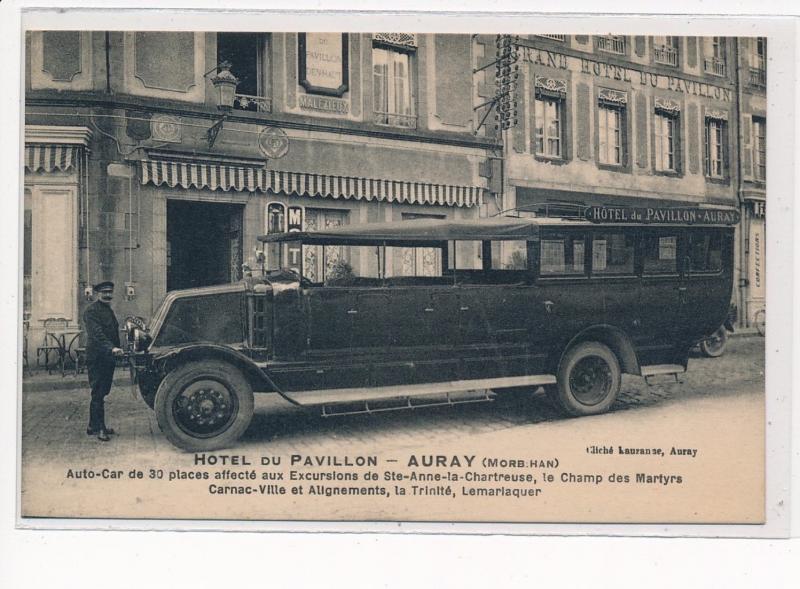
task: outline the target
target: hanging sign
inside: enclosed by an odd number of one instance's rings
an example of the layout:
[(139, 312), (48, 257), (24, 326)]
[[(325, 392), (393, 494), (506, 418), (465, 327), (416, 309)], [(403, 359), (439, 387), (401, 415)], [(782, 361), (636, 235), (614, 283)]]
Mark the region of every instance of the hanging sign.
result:
[(764, 222), (753, 222), (750, 224), (749, 245), (750, 258), (749, 269), (749, 274), (750, 294), (751, 298), (756, 299), (763, 300), (765, 296), (764, 264), (765, 256), (764, 231)]
[(303, 230), (303, 207), (299, 206), (289, 206), (287, 210), (287, 228), (288, 232), (298, 232)]
[(308, 93), (335, 96), (341, 97), (348, 89), (348, 43), (346, 34), (338, 33), (300, 33), (298, 37), (299, 52), (299, 75), (300, 83)]
[(705, 224), (720, 225), (734, 225), (738, 223), (740, 218), (739, 212), (735, 210), (691, 208), (656, 207), (595, 206), (591, 206), (586, 208), (585, 219), (595, 223), (641, 223), (679, 225)]
[(266, 212), (266, 234), (284, 233), (286, 230), (286, 223), (285, 204), (278, 202), (272, 202), (267, 205)]

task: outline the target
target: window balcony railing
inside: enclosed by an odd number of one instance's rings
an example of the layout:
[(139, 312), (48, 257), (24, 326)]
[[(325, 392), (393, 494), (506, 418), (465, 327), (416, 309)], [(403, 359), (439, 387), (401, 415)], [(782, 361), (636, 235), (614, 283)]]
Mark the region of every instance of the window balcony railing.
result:
[(673, 66), (678, 66), (678, 53), (676, 49), (672, 47), (664, 45), (665, 46), (656, 46), (654, 49), (654, 59), (656, 63)]
[(401, 127), (411, 129), (417, 129), (417, 115), (402, 114), (379, 111), (374, 111), (374, 121), (376, 124), (396, 127)]
[(706, 58), (704, 61), (704, 70), (708, 73), (718, 76), (726, 76), (726, 63), (724, 59), (716, 58)]
[(234, 108), (236, 109), (257, 112), (264, 112), (268, 113), (272, 112), (272, 103), (271, 98), (241, 94), (236, 94), (234, 100)]
[(546, 35), (542, 34), (544, 35), (535, 35), (536, 37), (548, 39), (561, 42), (565, 42), (566, 40), (566, 35)]
[(625, 38), (623, 37), (611, 36), (597, 37), (597, 48), (602, 51), (624, 55), (625, 53)]
[(749, 73), (749, 80), (751, 85), (753, 86), (766, 87), (766, 70), (762, 68), (752, 68), (751, 66)]

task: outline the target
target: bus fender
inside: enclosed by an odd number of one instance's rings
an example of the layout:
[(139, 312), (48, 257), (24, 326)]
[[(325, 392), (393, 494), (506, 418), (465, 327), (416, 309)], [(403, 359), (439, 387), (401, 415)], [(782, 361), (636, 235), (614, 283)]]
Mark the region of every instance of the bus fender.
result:
[(573, 337), (564, 348), (558, 360), (558, 364), (569, 349), (579, 343), (586, 341), (596, 341), (602, 343), (610, 348), (618, 358), (622, 372), (635, 375), (641, 375), (640, 365), (636, 353), (628, 335), (621, 329), (612, 325), (602, 324), (587, 327)]
[(254, 391), (269, 392), (273, 389), (268, 384), (269, 380), (258, 365), (249, 357), (230, 347), (217, 344), (200, 342), (172, 348), (167, 353), (153, 357), (155, 362), (161, 364), (163, 373), (171, 371), (177, 366), (186, 362), (207, 359), (224, 360), (238, 368), (250, 383)]

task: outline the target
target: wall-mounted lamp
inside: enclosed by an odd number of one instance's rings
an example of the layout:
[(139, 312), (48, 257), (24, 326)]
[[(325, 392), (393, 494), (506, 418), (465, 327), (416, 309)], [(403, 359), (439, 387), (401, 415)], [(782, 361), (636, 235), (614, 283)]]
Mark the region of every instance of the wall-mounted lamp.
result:
[(231, 64), (228, 62), (222, 62), (217, 67), (217, 73), (211, 80), (215, 90), (215, 96), (218, 108), (222, 110), (229, 110), (233, 108), (235, 98), (236, 88), (239, 82), (238, 78), (230, 72)]
[[(225, 60), (204, 75), (208, 76), (212, 72), (217, 72), (211, 79), (214, 89), (214, 93), (218, 109), (225, 111), (232, 110), (234, 103), (236, 90), (239, 80), (230, 72), (231, 64)], [(221, 130), (228, 115), (224, 114), (221, 118), (214, 123), (207, 132), (208, 149), (212, 148), (218, 135)]]

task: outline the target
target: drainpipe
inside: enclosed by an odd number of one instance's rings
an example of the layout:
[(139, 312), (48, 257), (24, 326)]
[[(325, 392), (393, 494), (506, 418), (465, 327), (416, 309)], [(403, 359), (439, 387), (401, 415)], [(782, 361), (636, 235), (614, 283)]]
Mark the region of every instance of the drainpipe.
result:
[(106, 92), (111, 95), (111, 88), (110, 65), (110, 32), (106, 30), (105, 35), (105, 50), (106, 72)]
[(739, 311), (739, 320), (740, 326), (745, 326), (748, 322), (746, 304), (748, 270), (747, 265), (748, 260), (746, 256), (748, 235), (746, 229), (750, 227), (746, 219), (746, 211), (742, 199), (742, 165), (743, 143), (741, 119), (741, 105), (743, 97), (740, 72), (741, 66), (738, 36), (734, 38), (734, 81), (736, 92), (736, 100), (734, 106), (735, 127), (736, 135), (736, 168), (737, 172), (736, 193), (736, 200), (741, 214), (740, 219), (740, 236), (739, 243), (740, 261), (737, 304)]

